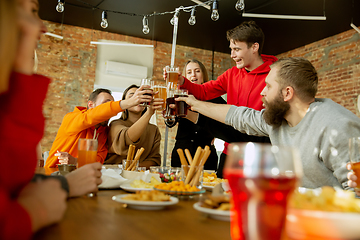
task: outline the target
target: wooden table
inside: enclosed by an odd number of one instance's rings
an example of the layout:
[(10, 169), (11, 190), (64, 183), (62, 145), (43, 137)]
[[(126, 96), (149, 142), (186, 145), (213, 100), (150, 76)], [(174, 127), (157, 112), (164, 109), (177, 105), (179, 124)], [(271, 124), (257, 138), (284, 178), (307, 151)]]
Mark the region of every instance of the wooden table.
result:
[[(198, 201), (198, 197), (180, 200), (178, 204), (168, 207), (163, 210), (152, 211), (136, 210), (128, 208), (124, 208), (122, 204), (112, 200), (112, 196), (127, 193), (122, 190), (100, 190), (95, 198), (85, 197), (73, 198), (68, 200), (68, 206), (63, 220), (59, 223), (43, 229), (36, 233), (33, 239), (50, 239), (54, 240), (61, 239), (103, 239), (140, 240), (144, 239), (148, 240), (175, 239), (203, 239), (230, 240), (230, 222), (226, 222), (212, 219), (197, 211), (193, 208), (193, 204)], [(38, 174), (46, 171), (42, 168), (37, 170)]]

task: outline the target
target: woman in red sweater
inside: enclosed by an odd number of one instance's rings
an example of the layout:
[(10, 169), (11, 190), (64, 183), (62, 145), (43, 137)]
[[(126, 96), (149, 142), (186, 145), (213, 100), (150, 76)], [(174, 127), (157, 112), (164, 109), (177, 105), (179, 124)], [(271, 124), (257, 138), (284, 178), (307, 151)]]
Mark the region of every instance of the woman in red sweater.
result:
[(78, 196), (97, 190), (97, 184), (101, 184), (101, 163), (92, 164), (68, 174), (66, 178), (56, 178), (38, 177), (35, 182), (31, 182), (37, 164), (36, 147), (42, 137), (44, 130), (44, 118), (42, 114), (42, 107), (46, 94), (49, 82), (48, 78), (33, 73), (33, 62), (34, 51), (41, 34), (47, 31), (38, 15), (38, 0), (0, 0), (0, 110), (0, 158), (1, 162), (0, 179), (0, 239), (30, 239), (32, 234), (41, 228), (60, 221), (66, 209), (66, 197), (71, 196)]

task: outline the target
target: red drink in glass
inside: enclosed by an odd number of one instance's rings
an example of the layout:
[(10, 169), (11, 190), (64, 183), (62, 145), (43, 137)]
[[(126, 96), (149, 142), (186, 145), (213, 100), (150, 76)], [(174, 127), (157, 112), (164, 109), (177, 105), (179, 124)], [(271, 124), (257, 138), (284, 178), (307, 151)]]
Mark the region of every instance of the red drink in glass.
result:
[(232, 210), (231, 233), (232, 240), (251, 240), (255, 239), (264, 240), (280, 240), (285, 221), (287, 201), (290, 193), (292, 193), (297, 185), (297, 178), (284, 176), (273, 177), (259, 176), (250, 178), (244, 176), (242, 169), (224, 169), (224, 176), (228, 179), (230, 187), (232, 191), (232, 200), (233, 206)]

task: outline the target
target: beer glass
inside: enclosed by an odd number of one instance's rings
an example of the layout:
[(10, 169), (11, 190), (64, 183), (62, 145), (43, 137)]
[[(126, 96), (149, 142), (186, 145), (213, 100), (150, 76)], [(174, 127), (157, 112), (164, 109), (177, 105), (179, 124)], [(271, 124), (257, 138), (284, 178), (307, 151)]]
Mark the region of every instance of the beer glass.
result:
[(250, 143), (238, 143), (230, 144), (224, 170), (224, 176), (228, 179), (232, 194), (231, 236), (233, 240), (280, 240), (285, 221), (287, 202), (290, 195), (296, 187), (302, 175), (302, 166), (297, 152), (294, 148), (290, 147), (273, 146), (269, 144)]
[[(166, 65), (167, 78), (166, 83), (168, 87), (169, 85), (171, 89), (178, 89), (179, 87), (178, 83), (179, 67), (167, 66)], [(169, 84), (170, 82), (170, 86)]]
[[(145, 78), (147, 79), (142, 79), (140, 85), (140, 86), (144, 86), (144, 90), (151, 90), (151, 79), (149, 79)], [(149, 107), (151, 103), (149, 102), (144, 102), (140, 104), (140, 105), (148, 107), (148, 105)], [(144, 95), (147, 95), (152, 96), (152, 94), (145, 93), (147, 94)]]
[(165, 120), (170, 122), (175, 121), (176, 113), (176, 109), (170, 107), (171, 104), (175, 104), (174, 90), (168, 89), (167, 90), (166, 108), (163, 115), (165, 119)]
[[(176, 108), (175, 109), (175, 113), (177, 117), (185, 117), (187, 116), (188, 106), (186, 102), (184, 101), (175, 101)], [(178, 89), (174, 90), (174, 97), (175, 99), (179, 97), (188, 97), (188, 90), (184, 89)]]
[(349, 153), (352, 170), (357, 177), (356, 183), (357, 185), (356, 189), (359, 190), (360, 190), (360, 137), (349, 138)]
[(164, 103), (162, 104), (162, 108), (160, 109), (158, 109), (158, 111), (162, 111), (166, 109), (166, 102), (167, 96), (166, 85), (165, 81), (153, 80), (151, 82), (151, 87), (155, 93), (154, 98), (159, 98), (163, 99)]

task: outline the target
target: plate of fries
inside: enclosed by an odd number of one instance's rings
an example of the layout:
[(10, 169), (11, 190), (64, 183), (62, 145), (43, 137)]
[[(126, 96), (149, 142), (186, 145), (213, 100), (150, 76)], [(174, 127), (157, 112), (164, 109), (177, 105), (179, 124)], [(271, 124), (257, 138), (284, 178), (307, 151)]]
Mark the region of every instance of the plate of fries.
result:
[(360, 239), (360, 230), (359, 226), (360, 218), (360, 199), (356, 199), (353, 191), (347, 191), (340, 189), (335, 189), (331, 187), (323, 187), (319, 189), (309, 189), (299, 188), (291, 197), (289, 201), (289, 207), (287, 217), (286, 229), (288, 236), (294, 239)]
[(198, 202), (193, 205), (194, 209), (195, 209), (198, 211), (208, 215), (209, 217), (217, 220), (226, 221), (230, 221), (230, 210), (221, 210), (209, 208), (203, 207), (201, 202)]
[(123, 194), (117, 195), (112, 197), (112, 200), (125, 204), (126, 204), (126, 207), (139, 210), (159, 210), (163, 209), (167, 206), (173, 205), (177, 204), (179, 200), (177, 198), (169, 196), (161, 192), (156, 191), (152, 190), (154, 191), (140, 191), (135, 194)]
[(120, 189), (121, 188), (126, 191), (130, 192), (145, 191), (150, 191), (154, 189), (152, 188), (156, 185), (160, 184), (162, 182), (159, 182), (156, 178), (152, 177), (151, 176), (150, 182), (146, 182), (140, 179), (141, 180), (134, 180), (131, 182), (127, 182), (120, 185)]

